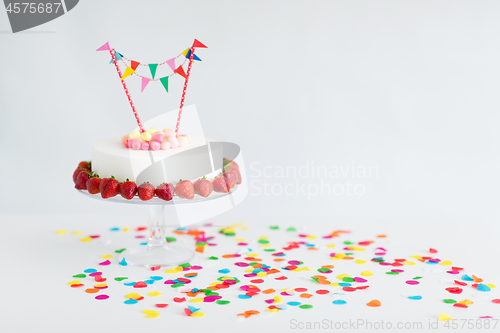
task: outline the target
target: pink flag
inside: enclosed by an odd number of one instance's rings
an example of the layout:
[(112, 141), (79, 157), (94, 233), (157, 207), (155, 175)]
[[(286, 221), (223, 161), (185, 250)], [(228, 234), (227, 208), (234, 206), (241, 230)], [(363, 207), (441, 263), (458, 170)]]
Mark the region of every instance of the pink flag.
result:
[(170, 68), (171, 68), (174, 72), (176, 68), (175, 67), (175, 58), (171, 58), (173, 59), (170, 59), (166, 61)]
[(97, 51), (107, 51), (111, 50), (110, 45), (109, 47), (109, 42), (106, 42), (106, 43), (96, 50)]
[(141, 92), (143, 92), (143, 91), (148, 84), (148, 83), (152, 80), (146, 77), (142, 77), (142, 85)]

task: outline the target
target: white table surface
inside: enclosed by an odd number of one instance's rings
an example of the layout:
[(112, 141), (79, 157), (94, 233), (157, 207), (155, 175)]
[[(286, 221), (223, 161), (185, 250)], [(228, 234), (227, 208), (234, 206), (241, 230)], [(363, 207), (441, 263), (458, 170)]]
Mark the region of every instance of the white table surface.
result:
[[(219, 227), (204, 228), (218, 245), (206, 248), (205, 253), (196, 255), (191, 264), (204, 266), (188, 286), (203, 289), (222, 275), (236, 276), (242, 282), (220, 292), (224, 299), (232, 301), (227, 306), (210, 303), (174, 303), (172, 298), (186, 296), (162, 282), (179, 277), (183, 274), (166, 274), (164, 268), (155, 272), (140, 267), (120, 266), (114, 250), (143, 242), (134, 236), (147, 233), (134, 231), (135, 227), (146, 225), (146, 216), (15, 216), (1, 215), (0, 220), (0, 281), (2, 285), (0, 300), (0, 332), (111, 332), (195, 330), (202, 332), (224, 332), (229, 328), (242, 332), (270, 329), (284, 331), (307, 331), (293, 328), (294, 324), (321, 321), (345, 322), (363, 320), (375, 323), (421, 322), (424, 329), (407, 331), (438, 331), (427, 326), (442, 312), (456, 319), (473, 319), (475, 324), (480, 315), (500, 318), (500, 305), (492, 303), (491, 299), (500, 298), (499, 242), (487, 225), (480, 220), (438, 219), (324, 219), (214, 218), (210, 222), (225, 226), (242, 221), (248, 228), (247, 232), (236, 228), (237, 236), (229, 237), (218, 233)], [(315, 306), (308, 310), (290, 306), (279, 313), (267, 312), (265, 300), (275, 295), (260, 294), (250, 299), (238, 299), (239, 287), (250, 283), (251, 278), (243, 277), (245, 268), (233, 265), (244, 258), (224, 259), (220, 255), (236, 252), (242, 248), (234, 239), (239, 237), (247, 239), (250, 248), (264, 259), (263, 263), (279, 269), (289, 260), (302, 260), (311, 271), (295, 272), (285, 271), (262, 278), (266, 281), (258, 286), (261, 290), (304, 287), (314, 296), (309, 299), (283, 295), (284, 302), (295, 301)], [(483, 294), (468, 285), (460, 295), (449, 294), (444, 288), (455, 285), (448, 282), (460, 276), (445, 273), (448, 267), (417, 262), (414, 266), (395, 267), (406, 271), (397, 276), (385, 275), (390, 268), (369, 262), (360, 265), (351, 260), (329, 260), (330, 252), (341, 252), (345, 240), (353, 241), (375, 240), (364, 252), (355, 252), (355, 258), (371, 260), (374, 256), (374, 249), (379, 246), (387, 249), (386, 259), (407, 258), (412, 255), (433, 256), (465, 268), (464, 273), (474, 274), (499, 287)], [(375, 275), (367, 278), (369, 289), (333, 296), (342, 289), (316, 284), (310, 277), (317, 274), (326, 275), (331, 282), (341, 282), (335, 277), (344, 272), (357, 277), (364, 270), (371, 270)], [(80, 279), (85, 287), (72, 289), (66, 284), (89, 267), (103, 272), (110, 287), (98, 293), (110, 295), (110, 299), (99, 301), (84, 291), (95, 283), (90, 277)], [(311, 252), (304, 247), (286, 252), (285, 261), (277, 264), (269, 253), (264, 252), (257, 242), (259, 236), (269, 236), (270, 244), (278, 250), (289, 241), (306, 241), (315, 244), (320, 250)], [(128, 287), (113, 279), (118, 276), (128, 276), (130, 281), (142, 281), (157, 274), (165, 279), (143, 289)], [(459, 301), (470, 298), (474, 303), (466, 310), (441, 302), (445, 297)], [(169, 303), (168, 308), (158, 309), (160, 317), (148, 320), (141, 310), (148, 309), (155, 310), (155, 303)], [(145, 299), (134, 305), (124, 305), (125, 293), (139, 292)], [(206, 313), (204, 318), (192, 318), (185, 315), (183, 309), (189, 304)], [(353, 231), (338, 238), (321, 239), (338, 228)], [(195, 248), (192, 236), (174, 236), (178, 242)], [(114, 254), (110, 266), (98, 266), (102, 254)], [(259, 310), (260, 314), (246, 319), (236, 315), (246, 310)], [(322, 274), (316, 270), (323, 265), (334, 265), (333, 274)], [(409, 286), (404, 282), (416, 276), (423, 276), (418, 286)], [(365, 305), (372, 299), (381, 300), (382, 307), (372, 308)], [(80, 238), (90, 235), (101, 235), (90, 242), (81, 242)], [(297, 233), (316, 235), (317, 239), (298, 238)], [(160, 297), (145, 296), (154, 289), (162, 292)], [(110, 231), (112, 227), (126, 228), (131, 227), (130, 232)], [(416, 302), (403, 296), (420, 295), (424, 298)], [(329, 289), (329, 295), (316, 295), (317, 289)], [(334, 299), (345, 299), (346, 305), (332, 305)], [(285, 232), (288, 226), (295, 226), (299, 232)], [(228, 267), (232, 273), (221, 274), (216, 271)], [(361, 325), (351, 331), (364, 332), (366, 327)], [(429, 247), (438, 249), (437, 255), (429, 254)], [(59, 229), (67, 230), (69, 234), (55, 235)], [(278, 281), (273, 278), (286, 275), (288, 280)], [(269, 225), (280, 225), (280, 230), (270, 230)], [(377, 234), (388, 234), (386, 239), (376, 238)], [(220, 260), (206, 260), (210, 256), (218, 256)], [(71, 235), (72, 231), (82, 231), (81, 235)], [(336, 248), (326, 248), (326, 244), (336, 244)], [(476, 331), (458, 329), (445, 331)], [(465, 322), (458, 320), (459, 328)], [(500, 322), (495, 329), (500, 331)]]

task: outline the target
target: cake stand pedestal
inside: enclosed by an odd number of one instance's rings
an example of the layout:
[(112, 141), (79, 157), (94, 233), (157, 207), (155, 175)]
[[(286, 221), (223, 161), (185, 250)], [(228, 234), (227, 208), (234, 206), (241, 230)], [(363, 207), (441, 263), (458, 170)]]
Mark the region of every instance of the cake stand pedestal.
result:
[(224, 197), (231, 193), (212, 193), (208, 198), (198, 197), (198, 196), (191, 200), (183, 199), (176, 197), (170, 201), (166, 201), (155, 197), (147, 201), (140, 200), (137, 196), (130, 200), (125, 199), (120, 196), (116, 196), (108, 199), (103, 199), (100, 194), (91, 194), (84, 190), (77, 190), (86, 196), (105, 201), (132, 204), (149, 205), (149, 239), (147, 245), (133, 247), (122, 252), (119, 259), (121, 263), (123, 259), (129, 265), (150, 267), (161, 266), (175, 266), (188, 262), (194, 258), (194, 251), (182, 246), (170, 244), (166, 241), (166, 225), (165, 220), (166, 206), (176, 204), (185, 204), (202, 201), (212, 200)]

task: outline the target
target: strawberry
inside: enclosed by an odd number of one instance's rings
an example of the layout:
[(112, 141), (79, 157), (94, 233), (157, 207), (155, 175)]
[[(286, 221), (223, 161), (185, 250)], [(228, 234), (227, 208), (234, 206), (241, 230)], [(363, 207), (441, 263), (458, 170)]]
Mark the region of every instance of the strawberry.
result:
[(106, 199), (118, 195), (119, 191), (120, 183), (113, 177), (115, 176), (111, 176), (111, 178), (103, 178), (101, 182), (99, 188), (102, 198)]
[(100, 179), (98, 175), (94, 176), (90, 176), (92, 177), (88, 179), (86, 183), (86, 187), (89, 193), (91, 194), (95, 194), (100, 193), (100, 189), (99, 189), (102, 179)]
[(175, 194), (181, 198), (189, 199), (193, 199), (194, 197), (194, 188), (192, 183), (188, 180), (181, 180), (180, 182), (176, 184), (175, 189)]
[(215, 178), (213, 182), (213, 189), (215, 192), (222, 193), (228, 193), (230, 188), (226, 182), (225, 177), (219, 176)]
[(76, 185), (76, 181), (78, 176), (81, 172), (85, 170), (86, 172), (86, 169), (78, 167), (77, 170), (76, 168), (73, 174), (73, 180)]
[(236, 175), (233, 171), (229, 171), (222, 174), (226, 181), (226, 182), (230, 189), (234, 188), (236, 185), (237, 177), (236, 179)]
[(230, 171), (233, 172), (235, 174), (236, 178), (236, 184), (240, 184), (242, 183), (242, 179), (241, 174), (239, 170), (239, 168), (234, 168)]
[(127, 178), (126, 181), (120, 184), (120, 195), (124, 198), (130, 200), (134, 197), (137, 191), (137, 187), (136, 183), (131, 181)]
[(87, 189), (86, 183), (87, 181), (90, 177), (89, 172), (88, 174), (87, 170), (81, 170), (83, 171), (79, 173), (76, 180), (75, 187), (77, 189), (82, 190)]
[(83, 161), (78, 164), (78, 168), (82, 168), (87, 170), (90, 171), (91, 171), (91, 163), (89, 162)]
[(223, 167), (224, 171), (228, 171), (233, 168), (239, 168), (238, 164), (234, 161), (230, 161), (230, 160), (224, 158), (223, 161)]
[(163, 183), (159, 185), (158, 185), (156, 189), (156, 195), (161, 199), (168, 201), (172, 200), (172, 199), (174, 195), (175, 187), (171, 184)]
[(138, 195), (141, 200), (145, 201), (149, 200), (153, 198), (155, 194), (155, 187), (149, 183), (146, 182), (146, 183), (141, 184), (138, 188)]
[(198, 195), (205, 197), (207, 197), (211, 194), (213, 190), (213, 186), (211, 182), (204, 177), (201, 179), (199, 179), (193, 184), (194, 188), (194, 192)]

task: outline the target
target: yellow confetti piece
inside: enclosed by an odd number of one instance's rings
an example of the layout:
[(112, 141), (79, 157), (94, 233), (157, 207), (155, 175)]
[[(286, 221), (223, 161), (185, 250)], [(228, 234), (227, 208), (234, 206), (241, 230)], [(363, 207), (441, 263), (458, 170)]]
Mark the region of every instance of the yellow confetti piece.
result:
[(69, 285), (76, 285), (81, 284), (81, 281), (79, 280), (75, 280), (70, 282), (66, 283)]
[(93, 239), (92, 238), (88, 236), (89, 237), (84, 237), (80, 239), (80, 241), (85, 242), (89, 242)]
[(357, 264), (365, 264), (367, 261), (366, 260), (356, 259), (355, 262)]
[(82, 231), (74, 231), (70, 234), (75, 235), (83, 234), (82, 233)]
[(342, 259), (337, 257), (333, 256), (335, 257), (330, 257), (330, 260), (340, 260)]
[(366, 249), (355, 246), (348, 246), (349, 251), (350, 250), (361, 251), (365, 251)]
[(56, 232), (57, 235), (67, 234), (67, 231), (65, 230), (59, 230), (57, 231)]
[(105, 259), (109, 258), (113, 258), (113, 255), (109, 254), (103, 254), (105, 255), (101, 255), (101, 258)]
[(242, 238), (236, 238), (235, 241), (238, 242), (246, 242), (246, 239)]
[(209, 284), (211, 285), (209, 286), (214, 286), (218, 284), (220, 284), (220, 282), (214, 282)]
[(469, 305), (473, 304), (474, 303), (470, 300), (466, 299), (462, 301), (460, 301), (457, 303), (463, 304), (468, 306)]
[(416, 260), (422, 259), (422, 256), (418, 255), (413, 255), (409, 257), (411, 258), (418, 259)]
[(342, 259), (346, 257), (346, 254), (342, 253), (338, 253), (334, 255), (336, 256), (334, 257)]
[(341, 280), (345, 277), (349, 277), (349, 274), (340, 274), (342, 275), (338, 275), (337, 278), (337, 279)]
[(403, 264), (406, 265), (415, 265), (416, 263), (412, 261), (404, 261)]
[(107, 283), (97, 283), (99, 284), (95, 284), (94, 287), (97, 288), (106, 287), (108, 286)]
[(330, 286), (335, 287), (340, 287), (339, 283), (333, 283), (329, 284)]
[(261, 247), (266, 248), (270, 247), (272, 245), (268, 244), (260, 244)]
[(491, 288), (491, 289), (496, 288), (496, 285), (490, 283), (485, 285), (487, 285), (487, 286)]
[(441, 261), (440, 265), (447, 266), (451, 266), (452, 264), (453, 263), (449, 260), (446, 260), (442, 262)]
[(309, 239), (317, 239), (317, 236), (313, 235), (308, 235), (304, 238)]
[(123, 228), (122, 231), (127, 232), (130, 230), (130, 227), (125, 227), (127, 228)]
[(253, 270), (253, 268), (245, 270), (245, 273), (251, 273)]
[(154, 318), (159, 317), (160, 313), (158, 311), (152, 310), (145, 310), (141, 311), (146, 315), (146, 318)]
[(251, 258), (257, 257), (260, 255), (256, 253), (250, 253), (245, 256), (249, 257), (253, 257)]
[(280, 296), (275, 296), (274, 299), (274, 303), (282, 303), (283, 301), (282, 297)]
[(370, 271), (364, 271), (359, 275), (364, 276), (373, 276), (373, 273)]
[(259, 236), (259, 239), (267, 239), (270, 237), (268, 236)]
[(178, 273), (183, 271), (183, 270), (182, 266), (179, 266), (173, 269), (168, 269), (164, 272), (166, 273), (173, 274)]
[(265, 272), (258, 272), (256, 276), (259, 277), (263, 277), (267, 276), (267, 273)]
[(204, 298), (194, 298), (196, 299), (191, 299), (190, 302), (195, 303), (202, 303), (204, 300)]
[(153, 291), (149, 293), (148, 292), (148, 296), (155, 297), (163, 295), (159, 292), (157, 291)]
[(204, 313), (200, 311), (195, 311), (197, 312), (194, 312), (189, 316), (194, 317), (203, 317), (205, 314)]
[(438, 320), (445, 321), (452, 320), (452, 319), (448, 314), (442, 313), (440, 313), (438, 318), (440, 319)]
[(329, 244), (328, 243), (327, 248), (333, 248), (337, 245), (333, 244)]
[(296, 268), (290, 271), (293, 271), (298, 272), (303, 270), (299, 267)]
[(276, 308), (267, 308), (266, 311), (271, 312), (277, 312), (280, 310)]
[(311, 271), (311, 269), (307, 267), (303, 267), (302, 270), (303, 271)]
[(130, 299), (138, 299), (142, 297), (140, 294), (136, 293), (130, 293), (124, 296), (127, 298)]

